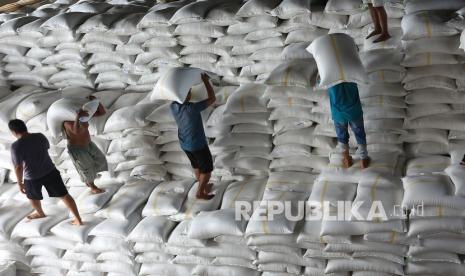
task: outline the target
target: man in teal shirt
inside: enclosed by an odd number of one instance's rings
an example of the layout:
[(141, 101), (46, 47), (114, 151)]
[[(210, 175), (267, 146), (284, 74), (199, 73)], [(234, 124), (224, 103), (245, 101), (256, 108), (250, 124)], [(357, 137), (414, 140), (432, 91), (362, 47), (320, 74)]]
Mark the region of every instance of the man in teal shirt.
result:
[(366, 168), (369, 164), (369, 160), (367, 148), (366, 135), (364, 125), (363, 112), (358, 90), (357, 84), (349, 82), (344, 82), (329, 88), (328, 92), (330, 100), (332, 118), (334, 122), (338, 141), (338, 147), (343, 149), (343, 163), (345, 167), (350, 167), (353, 163), (352, 158), (349, 153), (349, 136), (348, 127), (350, 126), (355, 135), (358, 145), (357, 154), (361, 157), (360, 165), (362, 169)]

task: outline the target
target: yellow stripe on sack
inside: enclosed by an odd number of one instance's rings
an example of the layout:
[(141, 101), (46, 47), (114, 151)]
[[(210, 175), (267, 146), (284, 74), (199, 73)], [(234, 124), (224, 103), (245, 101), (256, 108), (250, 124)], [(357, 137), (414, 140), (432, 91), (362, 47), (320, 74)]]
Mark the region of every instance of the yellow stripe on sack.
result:
[(323, 206), (324, 200), (327, 192), (328, 186), (328, 181), (325, 180), (323, 184), (323, 190), (320, 198), (320, 202), (321, 206)]
[[(378, 175), (375, 180), (374, 184), (372, 185), (370, 193), (371, 197), (372, 204), (376, 199), (376, 191), (377, 185), (378, 185), (381, 178), (380, 175)], [(375, 218), (373, 221), (376, 223), (380, 223), (382, 221), (378, 218)]]
[(229, 207), (229, 208), (233, 208), (234, 207), (233, 205), (237, 199), (244, 189), (246, 185), (246, 182), (244, 181), (240, 188), (240, 189), (236, 195), (234, 197)]
[(285, 86), (289, 86), (289, 80), (291, 68), (290, 67), (286, 69), (284, 77), (284, 84)]
[(425, 22), (425, 28), (427, 33), (427, 37), (430, 38), (432, 37), (432, 32), (431, 23), (430, 21), (428, 12), (424, 12), (422, 15), (424, 16)]
[(292, 97), (288, 97), (288, 107), (292, 107), (293, 103), (293, 98)]
[(438, 206), (437, 209), (437, 216), (439, 217), (443, 217), (444, 213), (443, 207), (442, 206)]
[[(262, 223), (263, 232), (266, 234), (269, 234), (270, 233), (267, 221), (269, 220), (265, 219), (267, 220), (263, 220)], [(277, 201), (282, 199), (286, 193), (287, 192), (282, 192), (278, 198), (276, 199)], [(268, 210), (266, 207), (265, 211), (265, 215), (268, 216)]]
[(381, 82), (385, 82), (385, 74), (384, 70), (380, 70), (379, 73), (380, 79), (383, 81)]
[(165, 191), (165, 187), (163, 186), (162, 186), (155, 196), (155, 197), (153, 201), (152, 206), (154, 209), (154, 214), (158, 214), (158, 212), (156, 208), (158, 201), (159, 198), (161, 193), (163, 193)]
[(397, 233), (396, 232), (392, 232), (392, 234), (391, 238), (389, 242), (390, 244), (394, 244), (396, 240), (397, 236)]
[(426, 65), (430, 66), (431, 64), (432, 66), (432, 54), (433, 53), (430, 52), (426, 53)]
[(320, 236), (320, 243), (326, 243), (324, 244), (328, 243), (326, 242), (324, 237), (322, 236)]
[(243, 94), (240, 98), (240, 104), (241, 112), (245, 112), (245, 102)]
[(346, 76), (345, 78), (344, 70), (342, 65), (342, 61), (338, 47), (334, 36), (332, 35), (330, 35), (331, 42), (333, 49), (335, 53), (336, 60), (338, 65), (340, 77), (340, 80), (346, 81)]

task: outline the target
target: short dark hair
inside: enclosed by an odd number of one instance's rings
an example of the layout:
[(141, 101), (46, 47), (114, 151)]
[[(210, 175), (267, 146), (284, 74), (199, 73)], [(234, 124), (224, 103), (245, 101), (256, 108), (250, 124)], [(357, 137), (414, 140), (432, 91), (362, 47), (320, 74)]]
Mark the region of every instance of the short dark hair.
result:
[(26, 123), (25, 125), (24, 121), (17, 119), (12, 119), (14, 120), (10, 120), (8, 124), (10, 130), (16, 133), (23, 133), (28, 131), (27, 128)]

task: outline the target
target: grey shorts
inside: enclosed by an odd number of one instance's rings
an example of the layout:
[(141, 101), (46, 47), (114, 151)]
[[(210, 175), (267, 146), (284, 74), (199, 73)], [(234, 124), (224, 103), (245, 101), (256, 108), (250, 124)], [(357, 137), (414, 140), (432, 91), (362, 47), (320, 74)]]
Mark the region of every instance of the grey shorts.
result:
[(68, 152), (72, 160), (75, 167), (81, 178), (81, 181), (88, 183), (92, 182), (96, 179), (99, 172), (108, 171), (108, 166), (105, 155), (102, 152), (92, 141), (87, 146), (67, 145)]

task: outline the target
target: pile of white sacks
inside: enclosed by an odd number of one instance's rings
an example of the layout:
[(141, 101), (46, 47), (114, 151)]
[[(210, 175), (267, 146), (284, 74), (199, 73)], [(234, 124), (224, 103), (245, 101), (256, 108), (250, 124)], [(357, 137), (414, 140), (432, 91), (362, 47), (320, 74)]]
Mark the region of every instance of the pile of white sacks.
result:
[[(465, 130), (460, 119), (463, 114), (463, 51), (459, 49), (463, 17), (464, 0), (435, 1), (390, 1), (386, 6), (392, 38), (378, 45), (364, 38), (373, 28), (369, 12), (363, 9), (360, 1), (329, 1), (325, 6), (309, 1), (277, 1), (251, 0), (244, 3), (237, 1), (180, 1), (164, 4), (118, 1), (100, 2), (82, 1), (78, 2), (60, 1), (45, 5), (28, 14), (1, 14), (0, 51), (2, 58), (0, 80), (0, 120), (1, 124), (0, 163), (0, 186), (0, 274), (11, 275), (164, 275), (259, 275), (263, 276), (322, 275), (462, 275), (465, 268), (460, 254), (464, 254), (463, 185), (464, 173), (459, 165), (464, 153)], [(351, 169), (342, 169), (325, 90), (316, 88), (317, 65), (305, 48), (318, 36), (341, 31), (355, 38), (368, 77), (367, 84), (359, 86), (372, 165), (362, 172), (357, 162)], [(214, 87), (218, 102), (203, 113), (204, 124), (215, 161), (213, 199), (207, 202), (194, 198), (197, 187), (189, 162), (179, 147), (176, 127), (167, 102), (150, 100), (149, 93), (166, 66), (193, 66), (215, 73), (222, 78)], [(70, 225), (64, 206), (44, 194), (47, 218), (29, 222), (23, 218), (32, 210), (24, 196), (18, 192), (11, 170), (9, 147), (14, 138), (7, 132), (6, 121), (16, 117), (25, 120), (31, 131), (44, 132), (51, 142), (50, 152), (82, 214), (87, 225), (77, 228)], [(47, 129), (46, 119), (49, 106), (60, 98), (91, 95), (100, 98), (108, 113), (91, 121), (92, 140), (106, 153), (110, 169), (97, 180), (97, 185), (107, 190), (101, 195), (92, 195), (80, 180), (68, 156), (65, 139)], [(366, 219), (373, 201), (381, 201), (389, 220), (360, 221), (353, 216), (347, 221), (287, 219), (282, 215), (275, 216), (273, 221), (260, 221), (260, 211), (249, 212), (250, 218), (234, 220), (236, 202), (257, 202), (264, 208), (269, 200), (291, 202), (292, 210), (297, 210), (297, 202), (308, 199), (314, 202), (329, 202), (329, 213), (335, 212), (338, 201), (362, 202), (358, 212)], [(424, 206), (424, 216), (410, 212), (408, 224), (400, 205), (410, 208)], [(205, 88), (201, 85), (193, 87), (194, 101), (204, 98)], [(21, 87), (11, 91), (5, 85)]]

